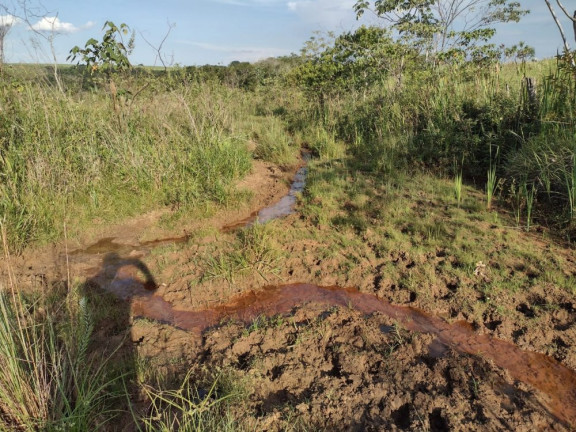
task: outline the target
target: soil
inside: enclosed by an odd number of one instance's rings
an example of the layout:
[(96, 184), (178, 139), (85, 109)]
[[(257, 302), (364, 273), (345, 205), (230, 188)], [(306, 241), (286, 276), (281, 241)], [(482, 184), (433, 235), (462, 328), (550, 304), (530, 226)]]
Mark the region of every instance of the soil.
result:
[[(226, 371), (247, 387), (245, 403), (232, 409), (250, 430), (430, 430), (434, 431), (463, 430), (573, 430), (576, 426), (576, 298), (546, 283), (534, 284), (533, 289), (502, 296), (499, 300), (504, 309), (485, 307), (479, 313), (457, 288), (464, 283), (443, 275), (443, 283), (427, 287), (426, 296), (405, 287), (387, 270), (391, 265), (397, 272), (414, 271), (431, 263), (438, 273), (454, 257), (444, 248), (418, 254), (402, 249), (379, 255), (368, 228), (362, 245), (343, 245), (338, 252), (327, 254), (329, 233), (295, 213), (275, 222), (269, 242), (282, 253), (261, 252), (248, 270), (229, 276), (207, 277), (207, 268), (214, 256), (223, 261), (228, 246), (239, 240), (237, 232), (222, 229), (245, 219), (287, 194), (294, 171), (288, 173), (270, 164), (255, 161), (253, 173), (238, 186), (253, 192), (249, 206), (223, 210), (209, 217), (196, 219), (177, 231), (159, 228), (159, 222), (169, 211), (159, 211), (114, 227), (101, 228), (78, 240), (13, 258), (12, 265), (20, 280), (32, 284), (74, 279), (113, 293), (129, 304), (129, 329), (133, 348), (159, 370), (179, 372), (192, 366)], [(552, 255), (568, 278), (576, 276), (576, 263), (569, 248), (522, 233), (536, 256)], [(473, 286), (491, 278), (496, 262), (479, 262), (469, 281)], [(528, 277), (542, 269), (529, 268), (520, 257), (517, 262), (496, 264)], [(97, 336), (103, 340), (122, 334), (123, 330), (103, 322)], [(474, 298), (473, 302), (488, 303), (487, 298)], [(354, 264), (342, 270), (352, 256)], [(495, 231), (489, 225), (478, 230)]]

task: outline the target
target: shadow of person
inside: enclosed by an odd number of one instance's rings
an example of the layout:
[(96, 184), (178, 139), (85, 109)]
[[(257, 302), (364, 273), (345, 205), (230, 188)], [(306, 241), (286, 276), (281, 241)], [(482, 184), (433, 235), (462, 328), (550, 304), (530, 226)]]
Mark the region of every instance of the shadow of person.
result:
[(151, 297), (158, 286), (151, 272), (145, 263), (138, 258), (131, 257), (123, 258), (116, 251), (105, 255), (98, 273), (84, 282), (81, 287), (82, 294), (86, 299), (94, 325), (94, 329), (91, 346), (95, 355), (107, 361), (112, 377), (123, 377), (115, 381), (114, 386), (119, 395), (116, 408), (119, 414), (112, 421), (107, 423), (106, 431), (133, 431), (137, 430), (132, 412), (139, 403), (136, 380), (137, 368), (137, 347), (140, 342), (132, 338), (132, 303), (138, 299)]
[[(152, 274), (144, 262), (137, 258), (129, 257), (124, 259), (116, 252), (106, 253), (103, 259), (101, 268), (98, 274), (91, 278), (89, 282), (98, 286), (102, 289), (124, 299), (128, 299), (130, 292), (137, 293), (143, 290), (150, 292), (155, 290), (158, 286)], [(139, 276), (142, 275), (143, 279)]]

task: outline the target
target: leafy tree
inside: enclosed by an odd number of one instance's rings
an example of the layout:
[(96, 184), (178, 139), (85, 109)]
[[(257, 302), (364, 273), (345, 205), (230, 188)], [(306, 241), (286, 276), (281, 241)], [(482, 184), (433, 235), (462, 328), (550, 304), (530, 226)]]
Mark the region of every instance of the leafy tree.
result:
[(523, 42), (519, 42), (519, 44), (504, 48), (504, 54), (505, 58), (513, 60), (514, 62), (518, 61), (525, 62), (530, 59), (533, 59), (535, 55), (535, 48), (528, 46)]
[(368, 27), (362, 26), (354, 32), (347, 32), (337, 37), (327, 34), (332, 40), (320, 37), (314, 37), (309, 40), (302, 51), (304, 62), (295, 72), (295, 78), (311, 95), (319, 99), (321, 105), (326, 96), (344, 91), (360, 91), (364, 94), (371, 84), (392, 75), (400, 75), (405, 64), (404, 58), (411, 55), (415, 58), (415, 54), (410, 47), (395, 42), (389, 31), (380, 27)]
[(76, 46), (71, 49), (67, 60), (74, 61), (78, 60), (78, 64), (83, 63), (88, 67), (91, 73), (102, 71), (108, 74), (115, 71), (122, 71), (130, 68), (131, 64), (128, 58), (134, 47), (134, 33), (132, 33), (127, 44), (124, 43), (123, 36), (129, 35), (130, 29), (124, 22), (117, 27), (112, 21), (107, 21), (101, 30), (106, 30), (103, 37), (102, 41), (92, 38), (87, 41), (84, 48)]
[[(402, 37), (409, 39), (424, 52), (428, 54), (447, 53), (451, 56), (466, 54), (469, 50), (476, 50), (476, 56), (483, 55), (481, 48), (495, 33), (493, 26), (498, 23), (517, 22), (530, 11), (522, 9), (519, 2), (507, 0), (357, 0), (354, 7), (358, 17), (369, 9), (379, 17), (387, 20)], [(487, 45), (488, 50), (493, 49), (494, 45)]]

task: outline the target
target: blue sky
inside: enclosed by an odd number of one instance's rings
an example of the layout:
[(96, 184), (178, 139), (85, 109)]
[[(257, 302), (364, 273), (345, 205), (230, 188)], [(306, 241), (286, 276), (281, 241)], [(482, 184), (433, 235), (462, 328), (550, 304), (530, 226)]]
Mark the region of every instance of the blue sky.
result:
[[(30, 23), (45, 35), (51, 34), (42, 30), (54, 26), (58, 31), (53, 39), (58, 62), (64, 63), (70, 49), (75, 45), (83, 46), (90, 37), (101, 39), (103, 25), (108, 19), (118, 24), (124, 22), (136, 31), (136, 48), (131, 57), (132, 64), (159, 64), (155, 50), (145, 42), (144, 38), (157, 47), (160, 43), (171, 25), (175, 25), (163, 46), (162, 52), (169, 63), (184, 65), (227, 64), (234, 60), (253, 61), (268, 57), (298, 53), (304, 42), (312, 36), (314, 31), (332, 31), (340, 32), (352, 30), (359, 25), (353, 10), (355, 0), (139, 0), (45, 0), (37, 13), (48, 18), (29, 18)], [(512, 44), (522, 40), (536, 48), (537, 58), (552, 57), (562, 46), (558, 31), (543, 0), (520, 0), (523, 7), (532, 10), (519, 24), (500, 25), (494, 42)], [(49, 45), (21, 22), (15, 24), (5, 40), (5, 56), (7, 62), (33, 62), (46, 63), (52, 61)], [(572, 47), (576, 47), (571, 22), (558, 10)], [(384, 23), (368, 13), (362, 22), (369, 24)], [(27, 0), (30, 5), (39, 5), (38, 0)], [(17, 9), (11, 8), (16, 14), (20, 14)]]

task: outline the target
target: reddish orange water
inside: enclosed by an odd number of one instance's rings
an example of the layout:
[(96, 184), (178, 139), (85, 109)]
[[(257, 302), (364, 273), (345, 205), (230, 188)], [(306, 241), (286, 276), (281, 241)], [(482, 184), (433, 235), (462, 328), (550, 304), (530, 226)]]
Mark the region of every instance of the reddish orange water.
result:
[(323, 287), (307, 284), (294, 284), (268, 288), (263, 291), (253, 292), (240, 296), (229, 303), (208, 310), (190, 311), (175, 308), (160, 297), (143, 290), (132, 298), (132, 311), (135, 316), (141, 316), (171, 324), (180, 328), (199, 333), (227, 318), (232, 318), (248, 323), (260, 315), (271, 315), (288, 313), (295, 307), (310, 303), (332, 306), (350, 307), (365, 314), (382, 313), (397, 320), (408, 330), (430, 333), (436, 336), (438, 342), (461, 352), (480, 356), (507, 370), (514, 379), (527, 383), (544, 393), (547, 397), (544, 403), (553, 415), (563, 422), (572, 425), (576, 425), (576, 374), (552, 358), (542, 354), (523, 350), (511, 343), (475, 333), (470, 326), (464, 326), (458, 323), (450, 324), (439, 318), (427, 314), (414, 308), (395, 306), (372, 295), (335, 287)]

